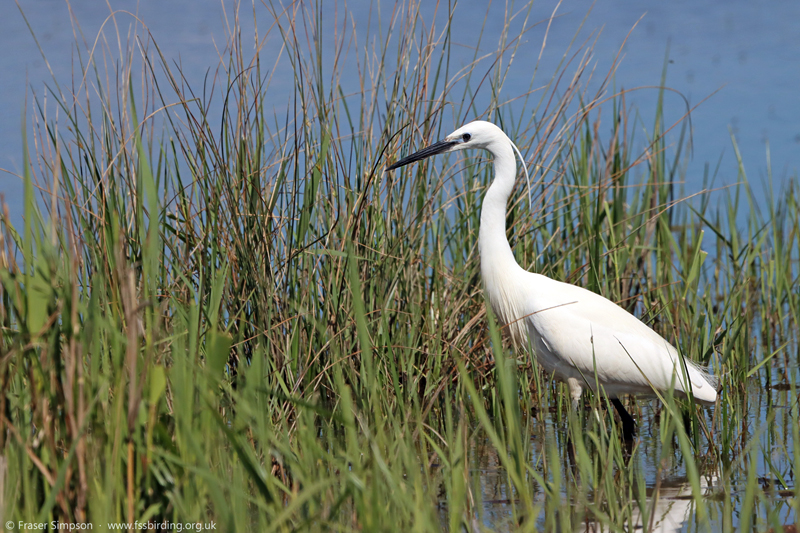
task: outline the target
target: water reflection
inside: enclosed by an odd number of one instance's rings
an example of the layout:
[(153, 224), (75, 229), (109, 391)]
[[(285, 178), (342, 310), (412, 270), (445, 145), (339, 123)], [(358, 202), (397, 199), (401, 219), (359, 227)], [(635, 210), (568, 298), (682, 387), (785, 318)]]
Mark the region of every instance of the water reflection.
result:
[[(686, 525), (695, 520), (696, 501), (691, 482), (686, 478), (665, 480), (653, 487), (647, 489), (646, 514), (637, 507), (633, 511), (628, 531), (647, 531), (655, 533), (671, 533), (683, 531)], [(719, 480), (718, 475), (700, 476), (700, 496), (704, 498), (714, 497)], [(576, 531), (591, 533), (614, 530), (596, 522), (589, 522), (581, 525)]]
[[(648, 531), (661, 533), (685, 531), (688, 525), (697, 522), (696, 510), (696, 495), (704, 499), (717, 501), (722, 493), (719, 485), (720, 477), (715, 474), (700, 475), (698, 494), (694, 493), (690, 480), (686, 477), (668, 478), (648, 485), (646, 492), (647, 496), (644, 510), (634, 503), (627, 525), (626, 531)], [(480, 478), (483, 506), (482, 511), (483, 525), (495, 531), (514, 530), (518, 525), (514, 520), (511, 504), (519, 504), (518, 500), (513, 500), (506, 477), (496, 453), (487, 445), (480, 460), (482, 468), (475, 472)], [(573, 530), (577, 532), (599, 532), (616, 530), (588, 516)], [(543, 491), (537, 494), (537, 502), (544, 508), (546, 497)], [(537, 521), (539, 526), (544, 526), (545, 516), (540, 516)], [(714, 525), (710, 519), (708, 525), (716, 531), (721, 524)]]
[[(774, 389), (753, 391), (734, 416), (730, 414), (732, 406), (706, 412), (708, 421), (727, 412), (740, 422), (731, 425), (731, 435), (725, 435), (718, 424), (713, 427), (714, 445), (701, 441), (691, 458), (700, 470), (698, 487), (694, 490), (686, 471), (686, 461), (676, 439), (661, 439), (664, 420), (663, 406), (658, 401), (638, 402), (640, 431), (632, 454), (610, 464), (596, 465), (601, 473), (612, 472), (612, 485), (603, 486), (604, 480), (592, 479), (589, 489), (582, 485), (581, 476), (570, 459), (566, 425), (551, 413), (532, 424), (530, 462), (543, 478), (551, 482), (554, 475), (561, 475), (558, 501), (548, 501), (547, 491), (533, 481), (534, 503), (539, 514), (534, 519), (539, 530), (560, 530), (594, 532), (619, 530), (665, 532), (703, 531), (726, 531), (740, 528), (744, 519), (749, 526), (744, 531), (791, 531), (783, 525), (796, 523), (794, 481), (794, 440), (791, 433), (793, 422), (787, 406), (797, 398)], [(470, 463), (476, 502), (480, 508), (474, 512), (482, 527), (474, 530), (513, 531), (518, 529), (523, 502), (514, 493), (497, 452), (487, 438), (472, 441)], [(639, 480), (645, 484), (640, 501), (630, 496), (629, 486), (636, 495)], [(590, 452), (591, 461), (605, 461), (607, 456), (595, 451)], [(608, 424), (607, 413), (600, 412), (591, 417)], [(614, 526), (608, 526), (608, 516), (613, 518)]]

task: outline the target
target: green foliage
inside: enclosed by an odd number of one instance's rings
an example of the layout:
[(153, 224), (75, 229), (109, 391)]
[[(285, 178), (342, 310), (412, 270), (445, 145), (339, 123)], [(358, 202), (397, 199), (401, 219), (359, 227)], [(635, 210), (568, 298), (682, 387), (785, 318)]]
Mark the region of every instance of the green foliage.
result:
[[(36, 98), (38, 152), (25, 160), (25, 222), (21, 231), (3, 217), (0, 256), (2, 414), (0, 472), (5, 471), (1, 514), (12, 520), (211, 522), (226, 531), (540, 529), (561, 531), (596, 523), (615, 531), (659, 524), (659, 496), (672, 490), (664, 480), (685, 475), (695, 530), (740, 524), (775, 527), (799, 505), (774, 489), (800, 467), (796, 381), (800, 220), (795, 182), (770, 201), (766, 218), (756, 212), (742, 164), (741, 184), (714, 196), (680, 199), (684, 125), (664, 125), (660, 101), (651, 129), (627, 112), (624, 92), (590, 94), (586, 60), (568, 63), (550, 79), (540, 80), (530, 64), (532, 91), (512, 106), (498, 97), (528, 20), (509, 20), (493, 62), (475, 61), (454, 73), (450, 60), (451, 35), (433, 31), (447, 21), (422, 21), (413, 3), (397, 24), (354, 53), (362, 91), (345, 96), (342, 78), (354, 70), (324, 62), (328, 36), (320, 6), (291, 14), (270, 3), (270, 32), (249, 58), (243, 35), (234, 27), (221, 62), (203, 91), (185, 86), (182, 74), (152, 41), (117, 58), (112, 78), (84, 56), (80, 74), (96, 84), (81, 95), (67, 95), (54, 85), (60, 124), (42, 99)], [(492, 178), (486, 163), (425, 162), (391, 175), (381, 170), (388, 161), (476, 116), (500, 123), (545, 178), (536, 184), (534, 206), (521, 186), (512, 200), (507, 232), (519, 262), (529, 269), (593, 289), (642, 317), (692, 359), (712, 366), (722, 379), (721, 398), (712, 410), (679, 403), (670, 396), (637, 404), (643, 440), (632, 450), (624, 442), (606, 398), (590, 395), (579, 416), (570, 409), (568, 395), (521, 351), (512, 351), (482, 300), (476, 243), (481, 196)], [(276, 41), (293, 73), (293, 106), (285, 111), (274, 101), (267, 67)], [(344, 33), (333, 41), (343, 59), (351, 35)], [(641, 150), (632, 130), (650, 130)], [(766, 424), (753, 426), (753, 412), (765, 412)], [(706, 498), (708, 479), (722, 497)], [(666, 140), (672, 128), (679, 131), (676, 145)]]

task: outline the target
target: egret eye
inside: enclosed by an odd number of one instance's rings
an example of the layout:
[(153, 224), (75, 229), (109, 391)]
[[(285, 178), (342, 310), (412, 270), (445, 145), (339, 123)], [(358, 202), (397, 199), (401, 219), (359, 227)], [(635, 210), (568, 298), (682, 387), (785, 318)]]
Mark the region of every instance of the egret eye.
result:
[(471, 139), (471, 135), (468, 133), (464, 133), (462, 136), (462, 138), (463, 142), (467, 142)]

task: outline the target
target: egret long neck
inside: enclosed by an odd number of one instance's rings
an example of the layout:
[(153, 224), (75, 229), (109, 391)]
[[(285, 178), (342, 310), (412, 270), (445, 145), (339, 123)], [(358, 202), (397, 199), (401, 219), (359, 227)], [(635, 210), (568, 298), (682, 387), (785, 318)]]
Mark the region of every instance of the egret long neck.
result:
[(495, 177), (484, 198), (481, 214), (481, 220), (479, 234), (479, 242), (482, 276), (487, 288), (491, 294), (490, 281), (502, 279), (502, 273), (508, 271), (514, 267), (520, 268), (516, 262), (506, 236), (506, 213), (508, 200), (513, 190), (516, 173), (516, 163), (510, 143), (503, 142), (491, 147), (494, 156)]

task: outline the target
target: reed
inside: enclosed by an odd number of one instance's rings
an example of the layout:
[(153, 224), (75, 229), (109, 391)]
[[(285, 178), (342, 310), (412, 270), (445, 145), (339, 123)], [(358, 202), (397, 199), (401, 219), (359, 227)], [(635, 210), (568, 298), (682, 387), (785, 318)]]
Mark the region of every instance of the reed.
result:
[[(81, 85), (66, 89), (53, 80), (49, 93), (33, 98), (34, 130), (21, 132), (35, 149), (25, 159), (24, 223), (2, 217), (0, 251), (2, 515), (7, 520), (85, 522), (201, 522), (229, 531), (360, 530), (423, 531), (653, 529), (664, 521), (663, 497), (686, 503), (686, 530), (778, 528), (798, 515), (792, 473), (800, 468), (797, 380), (797, 262), (800, 250), (799, 186), (792, 180), (758, 211), (742, 163), (740, 183), (718, 192), (682, 197), (687, 124), (665, 124), (661, 100), (649, 122), (629, 112), (625, 91), (614, 91), (612, 73), (600, 80), (589, 62), (590, 43), (565, 52), (560, 70), (548, 78), (529, 62), (511, 60), (534, 25), (528, 8), (510, 17), (497, 45), (482, 33), (479, 48), (493, 51), (456, 67), (444, 7), (423, 23), (419, 4), (394, 5), (393, 25), (369, 36), (329, 27), (321, 4), (267, 4), (256, 9), (267, 34), (243, 35), (236, 20), (223, 54), (203, 87), (189, 87), (182, 72), (145, 34), (98, 41), (109, 63), (79, 47)], [(385, 163), (475, 117), (502, 125), (540, 176), (531, 193), (519, 185), (509, 217), (509, 238), (521, 265), (597, 291), (643, 318), (693, 360), (711, 365), (722, 381), (720, 400), (712, 409), (695, 408), (671, 397), (631, 404), (642, 428), (638, 446), (628, 450), (605, 397), (591, 395), (576, 416), (562, 386), (540, 371), (528, 354), (511, 350), (481, 297), (477, 245), (480, 199), (491, 178), (491, 166), (475, 157), (426, 162), (397, 175), (382, 172)], [(530, 92), (500, 97), (510, 71), (530, 73)], [(290, 73), (290, 105), (283, 106), (273, 73)]]

